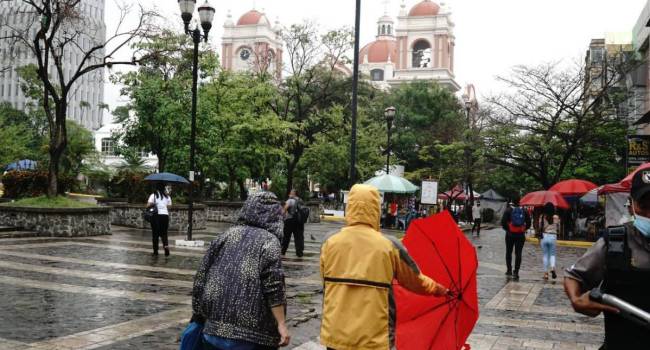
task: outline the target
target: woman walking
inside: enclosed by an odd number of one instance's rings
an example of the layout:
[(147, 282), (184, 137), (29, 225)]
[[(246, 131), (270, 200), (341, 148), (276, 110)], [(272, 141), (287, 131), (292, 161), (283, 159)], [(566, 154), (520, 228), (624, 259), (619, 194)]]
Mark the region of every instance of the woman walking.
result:
[(560, 223), (560, 218), (556, 213), (556, 207), (550, 202), (545, 204), (543, 213), (541, 217), (539, 229), (542, 234), (541, 244), (543, 252), (544, 279), (548, 280), (550, 271), (553, 280), (557, 277), (555, 269), (556, 257), (556, 246), (557, 234), (559, 233)]
[(237, 223), (223, 234), (217, 236), (212, 242), (196, 274), (192, 293), (193, 321), (204, 324), (203, 333), (203, 342), (208, 350), (269, 350), (288, 345), (290, 338), (285, 321), (286, 298), (285, 294), (284, 275), (281, 263), (281, 241), (283, 233), (283, 209), (273, 192), (259, 192), (249, 197), (240, 212)]
[(171, 197), (166, 192), (164, 183), (157, 183), (155, 191), (149, 197), (147, 205), (147, 208), (155, 207), (155, 211), (151, 221), (153, 252), (153, 256), (158, 256), (158, 245), (159, 237), (161, 238), (165, 254), (165, 256), (169, 256), (170, 254), (168, 243), (168, 238), (169, 216), (168, 207), (172, 205)]

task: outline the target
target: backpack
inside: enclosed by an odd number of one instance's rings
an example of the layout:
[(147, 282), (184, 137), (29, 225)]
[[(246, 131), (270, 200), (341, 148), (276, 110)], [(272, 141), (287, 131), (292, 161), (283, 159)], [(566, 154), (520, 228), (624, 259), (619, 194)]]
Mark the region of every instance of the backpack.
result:
[(511, 216), (510, 231), (516, 233), (521, 233), (525, 232), (526, 228), (526, 221), (524, 209), (520, 207), (515, 207), (512, 211)]
[(291, 207), (289, 211), (292, 216), (299, 222), (303, 224), (307, 222), (309, 218), (310, 212), (309, 208), (303, 204), (302, 200), (298, 199), (293, 199), (295, 200), (295, 204)]

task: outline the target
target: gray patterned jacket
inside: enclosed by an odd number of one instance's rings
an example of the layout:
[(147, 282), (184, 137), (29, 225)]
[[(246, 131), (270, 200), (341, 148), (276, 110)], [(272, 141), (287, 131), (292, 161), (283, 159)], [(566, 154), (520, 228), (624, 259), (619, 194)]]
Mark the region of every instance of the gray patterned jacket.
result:
[(249, 197), (239, 215), (238, 223), (212, 242), (195, 277), (192, 303), (194, 315), (206, 319), (204, 333), (225, 338), (241, 340), (267, 346), (277, 346), (280, 340), (276, 322), (271, 311), (272, 306), (286, 305), (284, 274), (281, 263), (281, 242), (283, 227), (283, 213), (282, 208), (275, 195), (269, 192), (262, 192)]

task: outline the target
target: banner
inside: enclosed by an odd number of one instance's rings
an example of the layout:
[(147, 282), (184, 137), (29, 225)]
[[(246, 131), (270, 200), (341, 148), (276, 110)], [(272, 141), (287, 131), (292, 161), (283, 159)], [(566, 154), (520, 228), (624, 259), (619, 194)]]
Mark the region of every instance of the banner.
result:
[(421, 188), (421, 204), (427, 204), (432, 205), (437, 204), (438, 188), (438, 183), (434, 181), (423, 181)]
[(628, 167), (637, 166), (650, 161), (650, 135), (629, 135), (627, 142), (627, 163)]

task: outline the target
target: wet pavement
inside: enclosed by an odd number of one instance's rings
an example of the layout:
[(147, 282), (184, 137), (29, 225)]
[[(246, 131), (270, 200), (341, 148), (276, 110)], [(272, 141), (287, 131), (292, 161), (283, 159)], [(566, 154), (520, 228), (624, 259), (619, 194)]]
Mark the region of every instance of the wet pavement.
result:
[[(203, 248), (173, 248), (171, 257), (151, 257), (149, 231), (114, 227), (112, 236), (71, 239), (43, 238), (7, 238), (0, 241), (0, 349), (177, 349), (179, 335), (191, 316), (190, 296), (193, 275), (203, 255)], [(499, 229), (483, 231), (481, 237), (472, 239), (477, 248), (480, 264), (478, 279), (481, 317), (469, 341), (472, 349), (597, 349), (602, 337), (602, 318), (590, 319), (573, 313), (561, 287), (561, 273), (557, 281), (546, 282), (542, 279), (540, 246), (526, 243), (520, 282), (505, 279), (503, 232)], [(283, 262), (286, 270), (288, 289), (288, 318), (293, 337), (290, 349), (317, 349), (322, 295), (318, 269), (318, 250), (323, 239), (340, 228), (341, 223), (325, 222), (306, 226), (306, 258), (296, 259), (292, 246)], [(558, 247), (558, 271), (572, 264), (585, 250), (578, 248)], [(208, 240), (226, 229), (226, 225), (212, 223), (207, 230), (196, 232), (196, 239)]]

